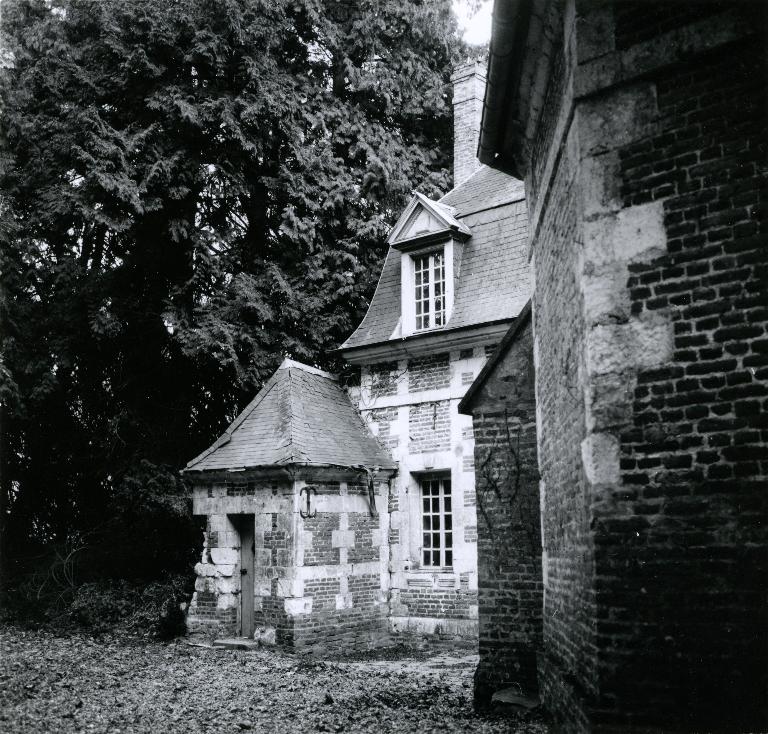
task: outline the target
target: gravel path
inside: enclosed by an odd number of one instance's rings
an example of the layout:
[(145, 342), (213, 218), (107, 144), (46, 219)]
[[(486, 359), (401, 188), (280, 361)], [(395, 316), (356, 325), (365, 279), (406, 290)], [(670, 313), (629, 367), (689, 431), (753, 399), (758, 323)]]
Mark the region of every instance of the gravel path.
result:
[(471, 679), (477, 657), (464, 651), (390, 660), (314, 662), (273, 650), (237, 651), (194, 647), (181, 640), (167, 644), (123, 637), (58, 636), (6, 627), (0, 629), (0, 731), (4, 734), (46, 732), (238, 732), (251, 730), (261, 732), (517, 732), (521, 734), (546, 734), (547, 729), (534, 714), (522, 719), (512, 714), (480, 717), (471, 708)]

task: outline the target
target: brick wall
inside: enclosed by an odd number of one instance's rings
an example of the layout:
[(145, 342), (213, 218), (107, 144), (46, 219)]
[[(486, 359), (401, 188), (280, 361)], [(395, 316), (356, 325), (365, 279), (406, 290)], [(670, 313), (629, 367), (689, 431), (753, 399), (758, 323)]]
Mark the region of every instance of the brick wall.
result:
[(542, 617), (543, 591), (540, 530), (532, 328), (528, 317), (525, 322), (502, 357), (485, 379), (479, 392), (472, 401), (475, 446), (478, 555), (479, 645), (480, 660), (475, 677), (475, 700), (478, 705), (487, 704), (494, 691), (515, 684), (530, 695), (537, 692), (536, 658), (542, 647)]
[[(621, 149), (621, 193), (625, 207), (663, 198), (667, 254), (631, 267), (627, 285), (633, 314), (662, 312), (673, 322), (674, 352), (667, 365), (638, 372), (630, 424), (621, 436), (622, 498), (615, 511), (625, 516), (603, 522), (596, 533), (598, 602), (611, 609), (611, 618), (598, 621), (598, 645), (604, 649), (604, 690), (649, 718), (665, 714), (712, 725), (721, 720), (753, 727), (760, 700), (766, 701), (768, 632), (766, 533), (768, 465), (766, 409), (768, 405), (767, 270), (768, 254), (764, 214), (767, 126), (764, 41), (756, 39), (710, 52), (656, 76), (658, 123), (656, 133)], [(696, 712), (679, 712), (681, 699)], [(634, 651), (631, 660), (619, 659), (626, 648)], [(621, 661), (620, 676), (609, 673)]]
[(443, 400), (409, 406), (409, 449), (411, 453), (447, 450), (450, 446), (450, 401)]
[(399, 373), (397, 361), (375, 364), (370, 367), (371, 383), (371, 395), (373, 398), (393, 395), (397, 393), (397, 381)]
[(665, 0), (626, 0), (615, 7), (615, 42), (618, 49), (626, 49), (638, 43), (650, 40), (663, 33), (669, 32), (718, 12), (722, 10), (723, 4), (712, 2), (687, 2), (683, 0), (672, 2)]
[(380, 516), (372, 517), (368, 514), (360, 513), (348, 513), (348, 529), (354, 533), (354, 547), (348, 550), (348, 563), (359, 563), (379, 560), (380, 550), (378, 546), (374, 546), (373, 542), (374, 538), (373, 531), (380, 528)]
[(450, 386), (449, 354), (445, 353), (412, 359), (408, 362), (408, 392), (415, 392), (446, 387)]
[(377, 436), (380, 443), (391, 450), (400, 445), (400, 438), (393, 429), (393, 425), (398, 418), (398, 410), (395, 406), (390, 408), (382, 408), (370, 411), (367, 415), (371, 428)]
[(320, 578), (322, 579), (309, 580), (305, 582), (304, 587), (305, 596), (311, 597), (313, 601), (312, 611), (312, 615), (317, 616), (320, 612), (336, 609), (336, 596), (340, 591), (340, 582), (338, 578)]
[(532, 256), (535, 273), (534, 322), (543, 526), (545, 600), (538, 682), (559, 731), (580, 732), (638, 727), (646, 731), (742, 731), (766, 729), (768, 672), (766, 492), (766, 409), (768, 405), (765, 214), (766, 106), (765, 16), (755, 3), (585, 3), (576, 5), (577, 17), (556, 21), (548, 37), (570, 39), (562, 57), (554, 46), (548, 88), (538, 89), (534, 102), (543, 113), (531, 143), (529, 210), (534, 218)]
[(433, 618), (440, 617), (448, 619), (464, 619), (470, 617), (470, 609), (477, 604), (477, 592), (454, 588), (443, 590), (433, 588), (431, 582), (423, 588), (416, 587), (399, 590), (399, 601), (406, 606), (408, 615), (415, 617), (426, 617)]
[(350, 604), (338, 609), (337, 597), (341, 589), (340, 578), (325, 578), (304, 582), (305, 594), (313, 599), (312, 613), (297, 616), (294, 621), (294, 646), (303, 652), (321, 654), (331, 651), (340, 652), (352, 649), (369, 649), (380, 646), (388, 640), (387, 605), (382, 603), (380, 578), (378, 574), (361, 574), (348, 577), (346, 582)]
[(533, 300), (534, 328), (537, 340), (537, 369), (536, 376), (540, 432), (538, 458), (542, 481), (542, 523), (546, 588), (543, 618), (542, 693), (552, 713), (563, 718), (572, 718), (570, 701), (563, 699), (560, 687), (549, 686), (550, 672), (556, 677), (570, 675), (581, 697), (587, 700), (595, 695), (597, 684), (594, 632), (595, 609), (592, 588), (592, 536), (586, 502), (587, 489), (584, 480), (580, 447), (587, 431), (581, 384), (584, 325), (577, 273), (577, 253), (570, 244), (579, 237), (579, 195), (573, 182), (577, 162), (566, 153), (551, 191), (550, 216), (542, 224), (535, 247), (534, 260), (536, 287)]
[(339, 530), (339, 513), (318, 512), (316, 516), (304, 519), (304, 530), (312, 533), (312, 542), (305, 547), (304, 554), (304, 565), (310, 566), (317, 565), (334, 565), (339, 563), (339, 549), (332, 547), (332, 530)]

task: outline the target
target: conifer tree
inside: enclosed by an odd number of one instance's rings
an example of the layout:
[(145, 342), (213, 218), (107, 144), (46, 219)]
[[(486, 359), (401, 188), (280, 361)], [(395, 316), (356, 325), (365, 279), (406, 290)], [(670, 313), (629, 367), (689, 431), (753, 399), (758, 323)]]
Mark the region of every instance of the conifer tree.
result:
[(169, 518), (186, 516), (178, 470), (224, 428), (285, 356), (333, 368), (333, 351), (360, 320), (378, 278), (387, 230), (415, 188), (433, 197), (450, 188), (450, 68), (462, 52), (447, 0), (362, 0), (11, 0), (3, 4), (2, 31), (7, 51), (1, 87), (2, 353), (0, 392), (3, 402), (2, 479), (10, 544), (20, 548), (25, 538), (59, 542), (109, 527), (113, 555), (119, 555), (115, 527), (126, 537), (125, 563), (160, 563), (182, 544), (169, 530)]

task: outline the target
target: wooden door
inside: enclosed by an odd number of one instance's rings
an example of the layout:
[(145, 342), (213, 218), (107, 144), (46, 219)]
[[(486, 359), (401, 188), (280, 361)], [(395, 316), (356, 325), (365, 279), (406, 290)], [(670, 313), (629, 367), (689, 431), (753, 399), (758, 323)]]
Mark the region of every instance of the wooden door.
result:
[(241, 610), (241, 625), (240, 632), (241, 636), (251, 638), (254, 633), (254, 567), (255, 549), (254, 540), (255, 518), (254, 514), (245, 514), (240, 516), (239, 529), (240, 536)]

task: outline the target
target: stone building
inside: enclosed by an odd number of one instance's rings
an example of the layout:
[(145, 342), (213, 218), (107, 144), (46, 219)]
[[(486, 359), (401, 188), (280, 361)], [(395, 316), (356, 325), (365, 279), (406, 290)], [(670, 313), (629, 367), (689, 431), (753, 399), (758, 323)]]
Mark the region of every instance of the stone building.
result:
[(194, 489), (194, 512), (207, 517), (206, 539), (188, 619), (189, 631), (217, 636), (258, 634), (294, 648), (368, 647), (379, 643), (388, 635), (428, 634), (453, 639), (478, 639), (477, 527), (472, 419), (458, 412), (458, 403), (530, 297), (525, 200), (521, 181), (479, 163), (476, 157), (485, 80), (480, 66), (471, 62), (454, 73), (455, 187), (437, 202), (416, 193), (392, 230), (380, 280), (363, 322), (339, 349), (342, 356), (361, 370), (359, 385), (342, 388), (333, 376), (287, 360), (219, 440), (184, 470)]
[(766, 598), (768, 344), (766, 310), (765, 171), (766, 154), (766, 16), (764, 3), (585, 2), (580, 0), (496, 0), (479, 159), (525, 180), (529, 219), (538, 446), (542, 517), (544, 606), (539, 678), (545, 703), (561, 731), (765, 731), (768, 726), (768, 606)]
[(193, 512), (208, 518), (204, 546), (187, 622), (190, 633), (219, 637), (262, 637), (283, 646), (304, 650), (327, 649), (337, 646), (363, 648), (377, 645), (388, 636), (388, 482), (396, 467), (368, 430), (335, 376), (286, 359), (250, 404), (210, 448), (190, 462), (183, 472), (193, 487)]
[(488, 704), (494, 692), (514, 686), (521, 694), (533, 697), (537, 691), (537, 656), (542, 646), (542, 598), (541, 539), (539, 515), (539, 479), (536, 448), (536, 417), (531, 310), (529, 301), (458, 405), (459, 412), (473, 417), (478, 536), (479, 661), (475, 677), (475, 702), (480, 705)]
[(397, 462), (399, 472), (392, 483), (389, 510), (391, 624), (393, 631), (477, 639), (477, 525), (472, 420), (458, 412), (458, 404), (491, 353), (530, 297), (530, 284), (525, 251), (527, 238), (525, 198), (521, 181), (482, 165), (475, 159), (485, 81), (481, 67), (473, 62), (454, 72), (454, 188), (437, 202), (416, 193), (389, 235), (390, 246), (375, 294), (361, 324), (339, 350), (346, 361), (361, 368), (360, 388), (353, 397), (366, 421)]

